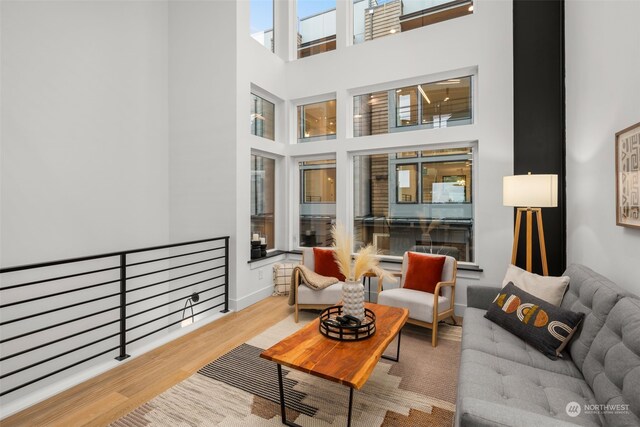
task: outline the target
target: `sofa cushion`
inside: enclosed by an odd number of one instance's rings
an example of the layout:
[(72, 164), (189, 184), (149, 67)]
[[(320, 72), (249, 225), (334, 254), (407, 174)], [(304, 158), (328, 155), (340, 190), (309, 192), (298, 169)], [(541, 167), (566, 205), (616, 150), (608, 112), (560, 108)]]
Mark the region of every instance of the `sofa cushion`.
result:
[(323, 276), (336, 278), (340, 281), (345, 281), (345, 277), (342, 273), (339, 265), (334, 256), (335, 250), (331, 248), (327, 249), (323, 248), (313, 247), (315, 272)]
[[(411, 289), (401, 288), (385, 290), (378, 295), (378, 304), (407, 308), (409, 311), (409, 318), (422, 321), (429, 323), (433, 322), (434, 295), (430, 293)], [(440, 313), (450, 308), (450, 301), (447, 297), (441, 296), (438, 299), (438, 312)]]
[[(553, 419), (586, 426), (603, 426), (603, 419), (598, 414), (581, 411), (577, 417), (570, 416), (567, 412), (567, 406), (574, 401), (582, 407), (596, 404), (595, 396), (584, 379), (558, 374), (497, 357), (472, 349), (464, 349), (462, 353), (458, 387), (460, 410), (459, 418), (461, 425), (517, 425), (528, 412)], [(485, 420), (481, 423), (464, 407), (468, 399), (474, 399), (498, 406), (495, 411), (483, 414)], [(510, 422), (505, 423), (504, 419), (514, 408), (516, 413)], [(553, 422), (538, 424), (549, 425)]]
[(464, 316), (464, 326), (462, 332), (462, 349), (474, 349), (498, 357), (541, 369), (545, 369), (549, 371), (582, 379), (582, 375), (569, 357), (551, 361), (539, 351), (522, 340), (484, 317), (485, 310), (467, 307)]
[(333, 305), (338, 303), (342, 297), (342, 288), (343, 282), (339, 282), (321, 290), (314, 290), (308, 287), (306, 284), (302, 283), (298, 286), (298, 304), (305, 304)]
[(528, 293), (517, 287), (513, 283), (509, 283), (503, 288), (490, 307), (485, 317), (521, 338), (542, 352), (548, 357), (554, 360), (561, 355), (563, 349), (572, 337), (575, 330), (584, 317), (584, 313), (578, 313), (558, 307)]
[[(584, 378), (592, 388), (599, 404), (608, 405), (623, 405), (617, 412), (605, 409), (604, 414), (607, 423), (611, 426), (621, 426), (640, 425), (640, 301), (632, 298), (622, 298), (613, 308), (607, 317), (605, 325), (597, 334), (586, 356), (583, 367)], [(628, 406), (628, 410), (623, 409)]]
[(443, 256), (437, 256), (408, 252), (408, 265), (403, 287), (407, 289), (411, 289), (426, 292), (432, 294), (435, 292), (436, 285), (441, 281), (442, 271), (446, 258)]
[(521, 289), (547, 302), (556, 306), (560, 305), (570, 280), (569, 276), (562, 276), (558, 277), (552, 276), (541, 276), (522, 269), (514, 265), (509, 265), (502, 285), (504, 287), (511, 282)]
[(609, 280), (588, 268), (581, 265), (570, 265), (563, 274), (571, 278), (569, 286), (562, 302), (561, 307), (577, 312), (585, 313), (585, 317), (569, 344), (569, 352), (576, 366), (582, 371), (582, 366), (593, 340), (604, 324), (608, 314), (618, 300), (625, 296), (626, 292)]

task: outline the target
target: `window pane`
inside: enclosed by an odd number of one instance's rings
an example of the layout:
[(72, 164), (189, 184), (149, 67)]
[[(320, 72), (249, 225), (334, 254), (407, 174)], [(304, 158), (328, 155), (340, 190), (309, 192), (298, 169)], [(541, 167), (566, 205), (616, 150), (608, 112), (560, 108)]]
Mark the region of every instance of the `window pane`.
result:
[(266, 138), (271, 140), (275, 140), (275, 105), (272, 103), (254, 94), (251, 94), (251, 133), (254, 135)]
[(417, 203), (418, 187), (417, 172), (418, 168), (418, 164), (408, 164), (404, 165), (396, 165), (396, 173), (397, 203)]
[(272, 52), (274, 52), (274, 21), (273, 17), (274, 13), (274, 7), (273, 0), (250, 0), (250, 33), (252, 38), (253, 38), (266, 47)]
[(301, 192), (300, 201), (299, 235), (300, 246), (304, 247), (323, 246), (330, 246), (332, 242), (330, 233), (331, 227), (335, 222), (336, 182), (336, 173), (335, 160), (324, 160), (320, 161), (299, 162)]
[(353, 0), (353, 24), (354, 44), (406, 31), (439, 22), (467, 15), (473, 13), (472, 0), (462, 2), (447, 0)]
[(328, 101), (300, 106), (298, 108), (298, 142), (307, 142), (315, 140), (319, 140), (334, 139), (336, 132), (336, 100)]
[(427, 84), (421, 86), (431, 102), (422, 104), (422, 124), (429, 124), (436, 128), (446, 127), (458, 124), (471, 124), (471, 98), (470, 77), (466, 77)]
[(258, 234), (262, 237), (266, 237), (267, 249), (271, 249), (275, 248), (275, 222), (274, 218), (275, 204), (275, 160), (260, 156), (255, 155), (251, 155), (251, 234)]
[(408, 161), (402, 157), (402, 153), (359, 155), (354, 157), (354, 234), (357, 248), (361, 245), (372, 244), (384, 255), (401, 256), (408, 250), (450, 255), (461, 261), (474, 262), (472, 186), (473, 153), (470, 147), (460, 149), (426, 150), (421, 152), (422, 156)]
[(418, 124), (418, 102), (417, 93), (418, 89), (415, 87), (407, 87), (396, 90), (396, 126), (405, 126)]
[(298, 28), (297, 46), (298, 52), (298, 58), (306, 57), (320, 53), (336, 49), (336, 0), (297, 0)]
[(353, 122), (354, 126), (354, 137), (403, 131), (464, 125), (473, 123), (472, 110), (472, 99), (471, 76), (466, 76), (385, 91), (354, 96)]
[(354, 136), (359, 136), (381, 134), (385, 134), (389, 132), (388, 102), (388, 92), (384, 91), (354, 97)]

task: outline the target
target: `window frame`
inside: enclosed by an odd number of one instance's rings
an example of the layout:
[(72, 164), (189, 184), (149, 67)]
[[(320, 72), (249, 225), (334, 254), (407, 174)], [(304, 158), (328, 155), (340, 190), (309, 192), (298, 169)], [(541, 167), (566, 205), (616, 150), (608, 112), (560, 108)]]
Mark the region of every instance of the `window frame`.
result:
[[(291, 198), (292, 206), (292, 215), (289, 228), (291, 235), (290, 242), (292, 250), (296, 250), (300, 251), (307, 246), (301, 246), (302, 238), (300, 223), (301, 213), (301, 206), (305, 205), (312, 206), (318, 206), (321, 204), (315, 203), (304, 203), (302, 175), (305, 168), (302, 165), (303, 162), (316, 161), (333, 161), (336, 171), (336, 194), (338, 189), (337, 183), (338, 175), (337, 161), (335, 153), (297, 157), (290, 157), (290, 164), (292, 172), (291, 176), (297, 177), (292, 182), (291, 194), (295, 195)], [(327, 203), (327, 205), (334, 204), (334, 217), (331, 224), (335, 224), (338, 214), (338, 199), (337, 194), (335, 202)], [(308, 165), (306, 169), (322, 169), (322, 165)]]
[[(273, 135), (273, 139), (253, 132), (256, 128), (257, 122), (257, 110), (255, 113), (249, 113), (253, 116), (256, 113), (256, 117), (251, 117), (250, 132), (251, 135), (271, 141), (276, 142), (276, 122), (277, 124), (276, 116), (277, 114), (276, 103), (271, 101), (257, 92), (260, 92), (253, 89), (251, 89), (250, 93), (251, 101), (254, 101), (253, 97), (260, 99), (263, 102), (265, 102), (271, 105), (273, 109), (273, 119), (272, 123)], [(255, 104), (251, 107), (255, 109)]]
[[(470, 148), (470, 157), (472, 164), (471, 174), (472, 186), (470, 190), (470, 201), (457, 204), (471, 205), (472, 227), (469, 238), (472, 243), (470, 250), (473, 255), (473, 261), (458, 261), (459, 266), (468, 266), (478, 268), (477, 258), (478, 212), (477, 198), (478, 184), (478, 140), (473, 140), (468, 142), (452, 142), (433, 145), (427, 144), (419, 144), (402, 147), (392, 147), (368, 150), (353, 151), (348, 153), (348, 160), (350, 167), (347, 200), (345, 223), (353, 232), (355, 228), (355, 206), (356, 198), (354, 158), (358, 156), (383, 155), (390, 155), (401, 152), (417, 151), (421, 163), (437, 163), (440, 159), (424, 162), (430, 157), (422, 155), (423, 151)], [(401, 255), (386, 255), (379, 255), (380, 261), (399, 262), (403, 259)], [(401, 158), (399, 163), (407, 163), (416, 162), (416, 158)], [(422, 198), (421, 183), (419, 181), (420, 189), (419, 197)], [(419, 204), (423, 204), (421, 198)], [(432, 204), (430, 201), (425, 204)]]
[[(271, 11), (272, 23), (270, 31), (272, 32), (271, 41), (271, 46), (268, 47), (253, 37), (253, 33), (249, 32), (249, 37), (254, 40), (262, 46), (267, 49), (272, 53), (276, 53), (276, 0), (271, 0)], [(251, 2), (250, 0), (248, 5), (249, 9), (249, 30), (251, 30), (251, 21), (252, 13)], [(263, 35), (267, 31), (262, 30)]]
[[(304, 103), (299, 103), (295, 105), (294, 112), (296, 126), (294, 132), (296, 143), (301, 144), (319, 141), (334, 140), (337, 138), (338, 118), (337, 97), (335, 97), (324, 99), (314, 100)], [(321, 104), (325, 104), (331, 102), (333, 100), (336, 112), (334, 120), (335, 132), (321, 135), (317, 135), (305, 137), (306, 127), (305, 122), (306, 122), (304, 113), (305, 107)]]

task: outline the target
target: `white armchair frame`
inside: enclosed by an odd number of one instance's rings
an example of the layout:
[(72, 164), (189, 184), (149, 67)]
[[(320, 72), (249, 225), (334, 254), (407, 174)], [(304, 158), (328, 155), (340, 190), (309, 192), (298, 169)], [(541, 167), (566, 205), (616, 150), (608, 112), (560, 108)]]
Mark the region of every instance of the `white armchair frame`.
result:
[[(432, 346), (436, 348), (438, 340), (437, 337), (438, 323), (450, 317), (452, 318), (454, 325), (458, 325), (454, 315), (455, 305), (455, 289), (457, 274), (457, 259), (446, 255), (447, 260), (445, 262), (452, 263), (452, 270), (448, 277), (443, 277), (447, 274), (443, 268), (443, 276), (440, 282), (437, 283), (433, 295), (433, 317), (432, 322), (427, 322), (420, 320), (411, 318), (411, 312), (407, 322), (413, 324), (431, 329), (432, 331)], [(451, 287), (451, 299), (449, 309), (439, 312), (439, 300), (440, 290), (446, 287)], [(403, 288), (406, 273), (408, 265), (408, 253), (404, 252), (402, 273), (395, 273), (394, 275), (401, 278), (400, 287)], [(384, 291), (382, 279), (378, 279), (378, 296)], [(427, 254), (420, 254), (422, 255), (431, 256)]]

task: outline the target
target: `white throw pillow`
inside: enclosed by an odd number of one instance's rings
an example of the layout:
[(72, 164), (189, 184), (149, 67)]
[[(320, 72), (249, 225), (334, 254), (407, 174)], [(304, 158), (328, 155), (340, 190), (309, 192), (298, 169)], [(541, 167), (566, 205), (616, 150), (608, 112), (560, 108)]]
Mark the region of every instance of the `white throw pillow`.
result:
[(504, 288), (509, 282), (513, 282), (515, 286), (535, 296), (556, 306), (560, 306), (567, 287), (569, 284), (570, 278), (567, 276), (554, 277), (556, 276), (541, 276), (527, 271), (513, 265), (509, 265), (503, 283)]

